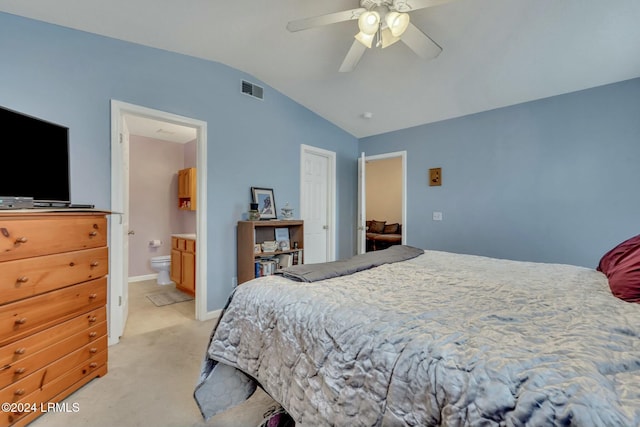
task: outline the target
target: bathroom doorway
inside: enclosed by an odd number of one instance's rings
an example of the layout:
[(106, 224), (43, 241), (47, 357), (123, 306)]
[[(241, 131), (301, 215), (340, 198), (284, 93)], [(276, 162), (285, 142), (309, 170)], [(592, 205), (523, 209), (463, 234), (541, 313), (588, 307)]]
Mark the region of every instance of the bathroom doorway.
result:
[[(117, 343), (125, 328), (129, 310), (129, 278), (144, 280), (156, 277), (149, 263), (150, 256), (171, 254), (171, 233), (182, 234), (187, 228), (197, 235), (206, 236), (206, 123), (197, 120), (112, 100), (112, 208), (114, 212), (111, 221), (111, 268), (109, 345)], [(171, 191), (179, 169), (184, 166), (197, 168), (197, 211), (186, 213), (182, 219), (176, 217), (183, 213), (177, 208), (177, 195), (171, 206)], [(207, 319), (206, 298), (206, 239), (197, 240), (195, 311), (192, 316), (200, 320)], [(178, 229), (171, 230), (169, 225), (158, 225), (152, 233), (140, 220), (146, 215), (152, 222), (154, 217), (163, 217), (162, 222), (179, 223)], [(160, 200), (149, 199), (146, 203), (130, 202), (129, 192), (133, 198), (144, 193), (144, 189), (130, 187), (132, 182), (145, 186), (150, 193), (155, 193)], [(161, 174), (153, 178), (136, 176), (136, 174), (150, 175)], [(149, 189), (151, 185), (159, 185), (165, 188)], [(136, 256), (130, 257), (131, 252), (136, 250)], [(136, 164), (128, 164), (131, 158)], [(140, 228), (136, 232), (136, 221)]]

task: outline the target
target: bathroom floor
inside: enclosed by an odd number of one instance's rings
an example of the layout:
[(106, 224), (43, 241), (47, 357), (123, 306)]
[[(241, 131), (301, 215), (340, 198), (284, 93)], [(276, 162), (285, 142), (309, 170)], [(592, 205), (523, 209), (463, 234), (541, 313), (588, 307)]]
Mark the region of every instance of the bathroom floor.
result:
[(157, 284), (155, 279), (145, 281), (129, 282), (129, 312), (127, 322), (125, 326), (124, 336), (129, 337), (193, 321), (195, 317), (195, 300), (193, 300), (157, 307), (145, 296), (149, 294), (165, 292), (170, 289), (175, 289), (175, 285), (166, 285), (162, 286)]

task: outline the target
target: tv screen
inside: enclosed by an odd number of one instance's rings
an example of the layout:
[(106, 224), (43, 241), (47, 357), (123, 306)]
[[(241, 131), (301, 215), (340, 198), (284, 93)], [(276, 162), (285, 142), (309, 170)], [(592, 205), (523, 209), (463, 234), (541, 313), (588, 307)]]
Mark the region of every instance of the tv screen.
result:
[(0, 137), (0, 197), (33, 197), (35, 206), (55, 206), (66, 205), (70, 203), (68, 128), (4, 108), (0, 106), (0, 125), (4, 131)]

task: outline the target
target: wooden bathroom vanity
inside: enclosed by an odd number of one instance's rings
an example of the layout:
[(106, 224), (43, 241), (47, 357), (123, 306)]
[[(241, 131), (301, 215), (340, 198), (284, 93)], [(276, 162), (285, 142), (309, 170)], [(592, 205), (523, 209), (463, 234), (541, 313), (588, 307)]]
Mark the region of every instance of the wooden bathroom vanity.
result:
[(176, 284), (176, 288), (190, 295), (195, 297), (196, 261), (196, 239), (195, 234), (176, 234), (172, 236), (171, 255), (171, 266), (170, 277)]

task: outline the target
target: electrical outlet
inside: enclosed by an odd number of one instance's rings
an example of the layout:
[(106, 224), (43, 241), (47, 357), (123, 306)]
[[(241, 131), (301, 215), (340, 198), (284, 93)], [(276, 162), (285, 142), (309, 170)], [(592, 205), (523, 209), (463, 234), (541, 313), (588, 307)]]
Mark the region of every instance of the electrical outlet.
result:
[(442, 221), (443, 217), (442, 212), (435, 212), (434, 210), (432, 218), (435, 221)]

